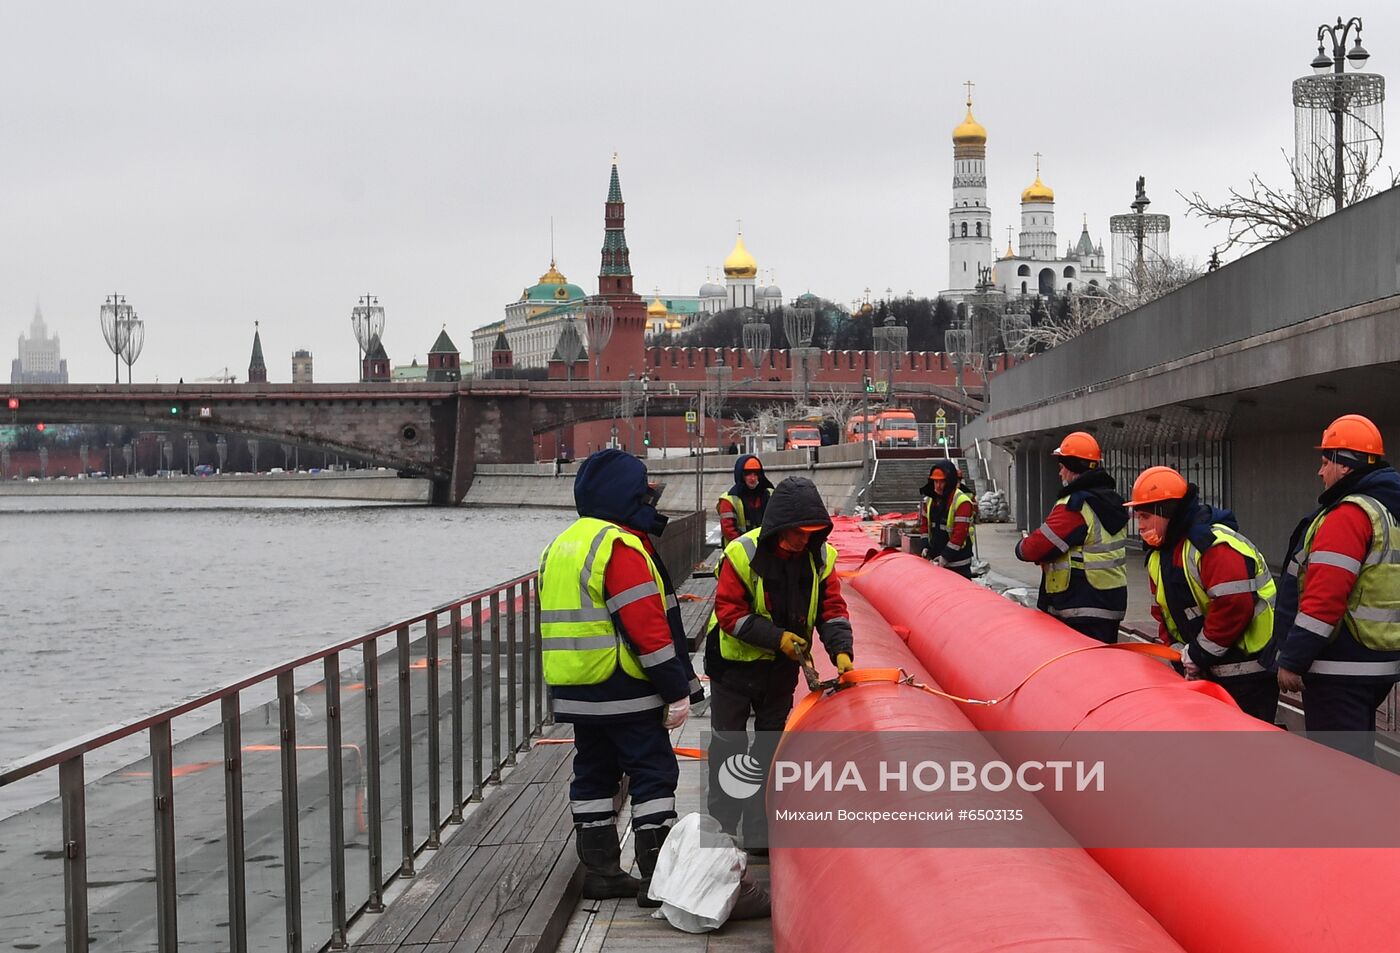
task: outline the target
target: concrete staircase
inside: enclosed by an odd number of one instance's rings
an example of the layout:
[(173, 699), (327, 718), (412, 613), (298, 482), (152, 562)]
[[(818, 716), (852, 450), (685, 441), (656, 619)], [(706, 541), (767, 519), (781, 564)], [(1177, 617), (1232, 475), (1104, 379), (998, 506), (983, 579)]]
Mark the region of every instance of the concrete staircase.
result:
[[(880, 459), (875, 481), (871, 494), (873, 506), (880, 512), (915, 512), (921, 505), (920, 488), (925, 484), (933, 458), (914, 459)], [(954, 461), (965, 472), (966, 461), (955, 457)]]

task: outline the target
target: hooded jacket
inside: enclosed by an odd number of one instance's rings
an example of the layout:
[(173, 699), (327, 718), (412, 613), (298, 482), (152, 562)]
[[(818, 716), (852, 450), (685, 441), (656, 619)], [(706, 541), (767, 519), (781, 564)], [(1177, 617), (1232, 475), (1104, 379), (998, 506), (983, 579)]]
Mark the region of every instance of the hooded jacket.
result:
[[(759, 460), (755, 454), (745, 454), (738, 457), (734, 466), (734, 483), (724, 496), (717, 503), (723, 541), (726, 544), (746, 532), (761, 525), (764, 510), (773, 487), (764, 470), (758, 470), (758, 486), (750, 491), (745, 482), (746, 473), (745, 466), (749, 460)], [(742, 514), (737, 511), (735, 501), (742, 507)], [(739, 520), (742, 516), (742, 529)]]
[[(1200, 552), (1200, 584), (1205, 591), (1251, 581), (1259, 567), (1229, 545), (1217, 545), (1213, 526), (1221, 525), (1238, 532), (1238, 523), (1232, 511), (1200, 502), (1197, 487), (1190, 483), (1186, 494), (1169, 520), (1160, 548), (1160, 568), (1166, 599), (1176, 624), (1187, 640), (1191, 661), (1206, 671), (1219, 664), (1230, 665), (1247, 657), (1236, 644), (1255, 616), (1255, 593), (1249, 590), (1212, 596), (1205, 616), (1192, 618), (1196, 602), (1187, 582), (1183, 560), (1186, 541)], [(1173, 641), (1156, 598), (1158, 588), (1148, 579), (1153, 599), (1150, 613), (1159, 624), (1159, 639), (1169, 646)], [(1223, 649), (1217, 654), (1208, 653), (1196, 640), (1197, 632)], [(1269, 666), (1273, 656), (1273, 642), (1260, 652), (1260, 665)], [(1267, 671), (1243, 678), (1273, 678)], [(1145, 546), (1149, 561), (1154, 548)]]
[[(935, 461), (932, 465), (930, 476), (919, 492), (929, 500), (922, 509), (921, 516), (928, 539), (928, 555), (930, 559), (942, 556), (951, 561), (971, 558), (969, 540), (972, 522), (975, 516), (975, 504), (970, 500), (964, 501), (954, 515), (955, 521), (951, 535), (947, 529), (948, 509), (959, 486), (959, 474), (956, 465), (947, 459)], [(944, 493), (940, 496), (936, 491), (932, 477), (933, 469), (944, 474)]]
[[(1371, 682), (1395, 682), (1400, 674), (1340, 675), (1316, 671), (1315, 662), (1370, 662), (1400, 661), (1400, 652), (1375, 651), (1359, 643), (1342, 622), (1358, 574), (1342, 566), (1318, 561), (1307, 566), (1303, 590), (1299, 592), (1297, 566), (1308, 527), (1319, 514), (1327, 512), (1312, 541), (1312, 552), (1330, 552), (1363, 563), (1371, 544), (1371, 521), (1358, 506), (1340, 501), (1349, 494), (1364, 494), (1375, 499), (1400, 519), (1400, 476), (1385, 460), (1355, 470), (1318, 496), (1319, 507), (1300, 521), (1291, 538), (1279, 581), (1275, 620), (1275, 639), (1279, 646), (1277, 666), (1307, 676), (1308, 680), (1345, 678)], [(1322, 638), (1297, 623), (1302, 615), (1333, 628), (1330, 637)]]
[[(784, 630), (799, 630), (809, 602), (812, 581), (811, 562), (802, 554), (788, 558), (778, 551), (777, 542), (781, 529), (820, 524), (825, 528), (810, 535), (807, 550), (821, 566), (832, 524), (816, 485), (806, 478), (789, 477), (776, 486), (766, 508), (750, 570), (763, 578), (769, 619), (754, 612), (748, 589), (730, 562), (722, 563), (716, 594), (715, 612), (720, 626), (737, 638), (775, 653), (775, 659), (751, 662), (734, 662), (721, 658), (717, 633), (706, 641), (706, 669), (713, 677), (729, 668), (789, 666), (795, 679), (798, 666), (778, 650)], [(847, 606), (841, 592), (839, 578), (834, 572), (822, 580), (814, 627), (833, 663), (837, 654), (853, 652), (853, 639)]]
[[(676, 599), (668, 575), (646, 532), (660, 523), (648, 484), (646, 466), (635, 457), (612, 448), (595, 453), (582, 464), (575, 479), (574, 494), (578, 516), (606, 520), (637, 538), (650, 556), (666, 589), (656, 597), (633, 599), (611, 613), (614, 627), (639, 658), (666, 656), (653, 664), (643, 663), (646, 681), (628, 676), (620, 666), (601, 684), (581, 686), (551, 686), (556, 720), (569, 722), (612, 721), (657, 717), (662, 704), (697, 696), (701, 687), (694, 673)], [(604, 578), (605, 595), (612, 597), (655, 582), (650, 568), (638, 552), (620, 542), (614, 542)], [(651, 709), (619, 715), (589, 714), (590, 703), (635, 699), (655, 696), (658, 702)], [(548, 570), (549, 549), (541, 558), (541, 572)]]

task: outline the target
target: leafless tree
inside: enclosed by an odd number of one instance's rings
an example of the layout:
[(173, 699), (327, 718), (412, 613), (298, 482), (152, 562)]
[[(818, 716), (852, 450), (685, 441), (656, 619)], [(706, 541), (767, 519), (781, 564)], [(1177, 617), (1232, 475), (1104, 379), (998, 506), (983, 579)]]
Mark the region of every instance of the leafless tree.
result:
[[(1285, 158), (1292, 181), (1291, 187), (1278, 188), (1265, 182), (1256, 172), (1244, 188), (1231, 188), (1226, 199), (1218, 203), (1210, 202), (1199, 193), (1178, 193), (1187, 204), (1187, 214), (1226, 224), (1227, 237), (1222, 250), (1239, 247), (1245, 250), (1268, 244), (1316, 222), (1331, 210), (1333, 196), (1311, 184), (1328, 177), (1312, 174), (1297, 161), (1288, 158), (1285, 151)], [(1380, 149), (1370, 150), (1347, 148), (1346, 206), (1361, 201), (1378, 191), (1375, 183), (1380, 182), (1380, 191), (1400, 184), (1400, 175), (1391, 170), (1379, 171)]]
[(1082, 286), (1068, 295), (1068, 307), (1050, 307), (1044, 320), (1028, 328), (1025, 333), (1034, 350), (1048, 349), (1163, 296), (1200, 277), (1204, 272), (1193, 262), (1178, 258), (1166, 258), (1144, 264), (1135, 281), (1113, 281), (1103, 286)]
[(825, 393), (813, 392), (808, 401), (765, 406), (750, 417), (735, 417), (732, 431), (737, 439), (760, 438), (764, 435), (781, 435), (781, 424), (787, 420), (807, 420), (815, 417), (834, 421), (839, 434), (843, 434), (852, 415), (859, 412), (861, 401), (852, 394), (829, 388)]

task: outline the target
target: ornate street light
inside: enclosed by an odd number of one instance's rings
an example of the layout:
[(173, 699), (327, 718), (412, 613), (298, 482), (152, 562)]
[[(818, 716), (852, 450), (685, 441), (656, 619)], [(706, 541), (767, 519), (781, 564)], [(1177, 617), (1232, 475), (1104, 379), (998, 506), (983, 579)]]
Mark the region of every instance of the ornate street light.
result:
[(114, 355), (114, 382), (120, 384), (120, 371), (121, 353), (126, 345), (133, 308), (125, 302), (124, 296), (115, 293), (108, 296), (100, 309), (100, 324), (105, 343)]
[(809, 400), (812, 374), (809, 363), (810, 359), (817, 351), (811, 347), (815, 329), (815, 310), (811, 308), (787, 308), (784, 312), (784, 332), (790, 355), (796, 361), (792, 363), (793, 396), (805, 402)]
[(742, 343), (754, 369), (755, 380), (761, 379), (762, 365), (770, 348), (771, 336), (771, 327), (767, 322), (751, 320), (742, 325)]
[(128, 366), (128, 385), (132, 384), (132, 366), (139, 357), (144, 347), (144, 321), (131, 312), (127, 322), (124, 342), (120, 352), (120, 360)]
[(374, 339), (378, 338), (382, 341), (385, 319), (384, 309), (373, 295), (367, 294), (360, 298), (358, 303), (352, 310), (351, 320), (353, 333), (356, 339), (360, 356), (360, 366), (359, 379), (362, 383), (366, 380), (365, 369), (365, 360)]
[[(1358, 176), (1374, 162), (1373, 148), (1378, 155), (1383, 137), (1384, 78), (1373, 74), (1346, 75), (1346, 65), (1359, 72), (1369, 60), (1369, 52), (1361, 45), (1362, 19), (1354, 16), (1345, 22), (1339, 16), (1335, 25), (1321, 24), (1316, 31), (1317, 53), (1310, 64), (1315, 74), (1294, 80), (1292, 90), (1295, 113), (1295, 169), (1309, 204), (1320, 209), (1329, 198), (1335, 212), (1347, 203), (1346, 179), (1348, 160), (1353, 167), (1352, 176)], [(1347, 39), (1355, 29), (1353, 49), (1346, 49)]]
[(593, 377), (595, 381), (601, 379), (601, 357), (612, 337), (615, 320), (614, 310), (611, 306), (590, 304), (583, 308), (585, 328), (587, 337), (587, 345), (594, 363), (594, 372)]

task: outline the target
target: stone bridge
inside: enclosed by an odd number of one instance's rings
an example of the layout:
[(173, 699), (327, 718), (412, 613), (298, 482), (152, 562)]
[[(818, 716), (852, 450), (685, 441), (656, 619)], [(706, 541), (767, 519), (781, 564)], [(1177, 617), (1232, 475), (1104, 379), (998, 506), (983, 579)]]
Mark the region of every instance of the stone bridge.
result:
[[(471, 482), (475, 464), (526, 462), (533, 458), (533, 437), (569, 424), (617, 417), (624, 388), (617, 382), (542, 382), (507, 380), (472, 380), (447, 383), (152, 385), (10, 385), (0, 406), (0, 421), (13, 423), (142, 424), (181, 430), (232, 433), (322, 449), (430, 478), (434, 504), (454, 504), (462, 499)], [(752, 381), (735, 384), (724, 393), (723, 414), (729, 416), (750, 414), (762, 405), (792, 401), (791, 385)], [(679, 416), (696, 408), (704, 383), (679, 383), (653, 386), (647, 396), (647, 411), (651, 417)], [(929, 420), (938, 406), (955, 413), (965, 400), (950, 387), (922, 385), (900, 389), (900, 398)], [(859, 387), (837, 384), (833, 389), (859, 392)], [(823, 391), (833, 386), (822, 382), (813, 385)]]

